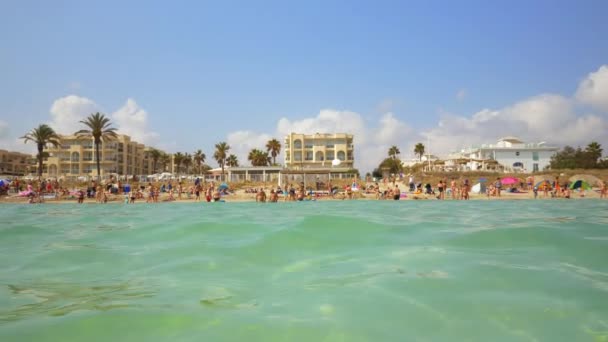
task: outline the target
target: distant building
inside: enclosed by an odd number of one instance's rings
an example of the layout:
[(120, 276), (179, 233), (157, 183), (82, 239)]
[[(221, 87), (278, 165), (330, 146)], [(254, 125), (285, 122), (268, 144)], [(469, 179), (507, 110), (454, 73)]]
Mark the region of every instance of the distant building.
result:
[(498, 140), (497, 144), (486, 144), (475, 147), (470, 147), (459, 152), (456, 157), (450, 158), (461, 160), (468, 170), (486, 170), (489, 166), (493, 166), (497, 163), (501, 165), (504, 170), (516, 172), (535, 172), (540, 171), (547, 167), (550, 163), (550, 158), (558, 151), (558, 147), (548, 146), (545, 142), (533, 143), (526, 143), (515, 137), (505, 137)]
[(411, 167), (418, 164), (424, 164), (430, 162), (432, 163), (441, 159), (437, 156), (432, 154), (426, 154), (419, 158), (413, 158), (409, 160), (405, 160), (405, 159), (401, 160), (401, 163), (403, 167)]
[(0, 175), (17, 176), (22, 176), (28, 173), (30, 168), (33, 157), (32, 155), (18, 152), (13, 152), (5, 150), (0, 149)]
[[(59, 147), (50, 146), (45, 151), (49, 153), (43, 164), (43, 176), (47, 177), (76, 176), (96, 176), (97, 170), (94, 141), (92, 137), (79, 137), (72, 135), (68, 136), (61, 136)], [(153, 162), (146, 152), (149, 148), (142, 144), (131, 140), (130, 136), (119, 134), (117, 139), (103, 142), (100, 147), (100, 167), (102, 176), (107, 176), (112, 174), (123, 175), (147, 175), (153, 172)]]
[(289, 169), (331, 169), (335, 168), (346, 169), (350, 169), (354, 168), (354, 154), (353, 135), (342, 133), (327, 134), (329, 133), (318, 133), (309, 135), (305, 134), (291, 133), (285, 137), (284, 146), (285, 167)]

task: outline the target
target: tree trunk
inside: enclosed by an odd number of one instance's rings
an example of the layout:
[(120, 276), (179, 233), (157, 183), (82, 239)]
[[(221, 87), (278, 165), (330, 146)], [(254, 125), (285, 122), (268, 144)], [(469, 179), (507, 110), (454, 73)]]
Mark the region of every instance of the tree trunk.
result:
[(100, 185), (100, 168), (99, 151), (99, 147), (100, 143), (99, 142), (95, 142), (96, 157), (97, 175), (97, 180)]
[(44, 145), (42, 144), (38, 144), (38, 180), (40, 181), (42, 175), (43, 163), (43, 155)]

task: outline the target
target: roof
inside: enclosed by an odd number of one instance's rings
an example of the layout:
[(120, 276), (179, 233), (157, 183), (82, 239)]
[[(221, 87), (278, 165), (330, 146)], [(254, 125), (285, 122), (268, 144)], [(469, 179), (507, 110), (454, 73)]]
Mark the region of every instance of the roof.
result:
[(522, 143), (524, 142), (520, 139), (516, 137), (512, 136), (505, 136), (507, 137), (503, 137), (498, 140), (499, 142), (502, 141), (513, 143)]

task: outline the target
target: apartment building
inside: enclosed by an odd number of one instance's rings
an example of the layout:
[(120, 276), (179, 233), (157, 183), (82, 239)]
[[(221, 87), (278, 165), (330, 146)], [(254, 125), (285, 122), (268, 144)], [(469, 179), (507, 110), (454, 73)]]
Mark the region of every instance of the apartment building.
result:
[(1, 149), (0, 150), (0, 175), (17, 176), (22, 176), (26, 174), (30, 171), (30, 167), (32, 163), (33, 156), (28, 154), (17, 152), (13, 152)]
[[(93, 138), (70, 135), (68, 136), (61, 136), (60, 145), (56, 147), (51, 146), (45, 151), (50, 154), (44, 161), (43, 176), (48, 177), (73, 176), (97, 176), (97, 165), (95, 155), (95, 147)], [(100, 150), (100, 171), (103, 177), (111, 174), (126, 175), (146, 175), (153, 172), (153, 162), (146, 152), (149, 148), (140, 143), (134, 141), (127, 135), (119, 134), (116, 139), (102, 143)]]
[(544, 142), (532, 143), (527, 143), (516, 137), (509, 136), (500, 138), (496, 144), (484, 144), (480, 146), (471, 147), (461, 150), (456, 157), (469, 161), (465, 164), (469, 170), (485, 170), (489, 161), (497, 161), (506, 171), (521, 172), (536, 172), (541, 171), (547, 167), (550, 163), (551, 157), (558, 151), (558, 147), (548, 145)]
[[(291, 133), (285, 137), (284, 148), (285, 167), (295, 169), (320, 169), (338, 167), (343, 169), (350, 168), (354, 168), (354, 154), (353, 135), (344, 133), (319, 133), (307, 135), (307, 134)], [(339, 160), (339, 166), (337, 162), (333, 160)]]

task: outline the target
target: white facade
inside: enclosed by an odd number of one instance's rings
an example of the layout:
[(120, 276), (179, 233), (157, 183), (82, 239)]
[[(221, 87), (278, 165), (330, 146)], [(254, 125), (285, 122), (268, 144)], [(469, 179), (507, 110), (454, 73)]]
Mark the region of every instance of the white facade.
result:
[(505, 171), (524, 172), (534, 172), (541, 171), (549, 165), (550, 159), (557, 151), (558, 147), (547, 146), (544, 142), (536, 143), (525, 143), (517, 138), (513, 137), (501, 138), (496, 144), (485, 144), (478, 147), (472, 147), (461, 151), (461, 157), (470, 160), (467, 164), (467, 168), (471, 170), (483, 170), (488, 160), (494, 160), (504, 167)]

